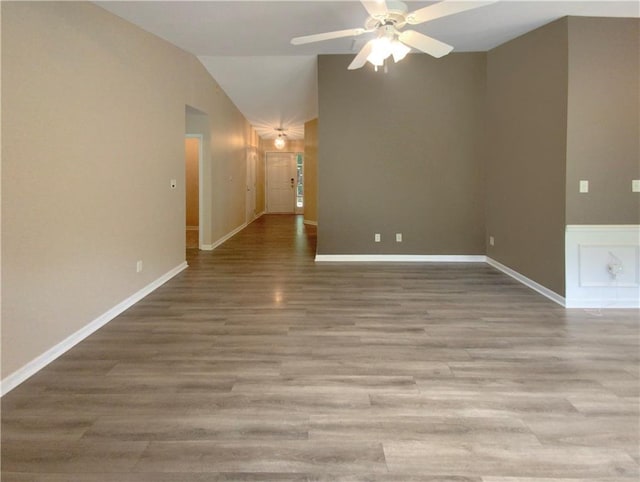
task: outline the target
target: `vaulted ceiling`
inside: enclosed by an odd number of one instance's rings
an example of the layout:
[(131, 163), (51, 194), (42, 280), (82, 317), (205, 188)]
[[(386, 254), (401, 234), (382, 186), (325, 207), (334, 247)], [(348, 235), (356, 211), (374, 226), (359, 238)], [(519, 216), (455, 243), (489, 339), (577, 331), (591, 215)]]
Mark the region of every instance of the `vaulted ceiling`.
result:
[[(355, 54), (369, 37), (363, 36), (357, 39), (345, 38), (298, 46), (289, 44), (292, 37), (363, 26), (368, 14), (359, 1), (299, 0), (277, 1), (214, 0), (204, 1), (96, 1), (101, 7), (197, 56), (203, 64), (262, 137), (267, 138), (276, 137), (275, 127), (285, 127), (291, 139), (303, 138), (303, 123), (318, 116), (316, 56), (320, 54)], [(503, 0), (490, 5), (418, 25), (414, 29), (452, 45), (457, 52), (486, 51), (558, 18), (568, 15), (623, 17), (640, 17), (640, 4), (636, 1), (525, 1)], [(435, 3), (426, 1), (405, 1), (411, 11)]]

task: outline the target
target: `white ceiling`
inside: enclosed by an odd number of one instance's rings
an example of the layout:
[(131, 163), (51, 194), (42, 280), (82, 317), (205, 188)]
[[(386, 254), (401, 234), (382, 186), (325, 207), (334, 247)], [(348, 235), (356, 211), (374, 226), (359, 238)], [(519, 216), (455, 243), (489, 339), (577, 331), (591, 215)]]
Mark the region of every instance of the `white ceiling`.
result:
[[(271, 138), (276, 136), (274, 127), (285, 127), (291, 139), (303, 138), (303, 123), (317, 116), (317, 88), (316, 55), (356, 53), (363, 41), (359, 38), (355, 45), (352, 38), (339, 39), (299, 46), (289, 44), (292, 37), (363, 26), (368, 14), (358, 0), (301, 0), (275, 1), (271, 0), (148, 1), (96, 1), (98, 5), (185, 50), (196, 55), (262, 137)], [(567, 15), (623, 17), (640, 17), (640, 4), (637, 0), (614, 1), (558, 1), (538, 0), (530, 1), (502, 0), (497, 3), (416, 26), (412, 28), (454, 46), (454, 52), (486, 51), (560, 17)], [(405, 0), (411, 11), (435, 2)]]

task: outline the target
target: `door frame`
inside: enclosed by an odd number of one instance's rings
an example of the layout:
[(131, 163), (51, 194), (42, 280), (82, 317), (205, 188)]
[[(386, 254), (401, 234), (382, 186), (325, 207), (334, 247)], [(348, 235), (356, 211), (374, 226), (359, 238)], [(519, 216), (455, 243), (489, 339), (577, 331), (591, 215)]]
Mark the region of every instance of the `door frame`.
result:
[[(185, 134), (185, 138), (195, 138), (199, 140), (198, 145), (198, 232), (199, 236), (198, 243), (198, 249), (203, 250), (203, 222), (202, 217), (204, 204), (203, 199), (203, 181), (202, 183), (203, 175), (203, 134)], [(186, 184), (185, 186), (185, 206), (186, 204)], [(186, 219), (183, 227), (186, 228)]]

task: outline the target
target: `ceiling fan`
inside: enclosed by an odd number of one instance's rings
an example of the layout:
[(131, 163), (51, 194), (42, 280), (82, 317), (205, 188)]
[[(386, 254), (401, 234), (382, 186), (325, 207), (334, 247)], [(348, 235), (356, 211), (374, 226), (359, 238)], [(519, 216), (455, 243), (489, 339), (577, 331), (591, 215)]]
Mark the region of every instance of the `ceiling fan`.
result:
[(406, 4), (400, 1), (386, 0), (360, 0), (369, 15), (363, 28), (348, 29), (293, 38), (290, 42), (294, 45), (298, 45), (345, 37), (355, 37), (366, 33), (375, 32), (376, 37), (365, 44), (348, 67), (349, 70), (360, 69), (368, 61), (373, 64), (376, 69), (381, 66), (388, 57), (392, 56), (395, 62), (402, 60), (413, 47), (418, 50), (439, 58), (449, 53), (453, 50), (452, 46), (413, 30), (401, 30), (407, 25), (415, 25), (494, 3), (498, 0), (463, 1), (453, 0), (443, 0), (435, 4), (409, 12)]

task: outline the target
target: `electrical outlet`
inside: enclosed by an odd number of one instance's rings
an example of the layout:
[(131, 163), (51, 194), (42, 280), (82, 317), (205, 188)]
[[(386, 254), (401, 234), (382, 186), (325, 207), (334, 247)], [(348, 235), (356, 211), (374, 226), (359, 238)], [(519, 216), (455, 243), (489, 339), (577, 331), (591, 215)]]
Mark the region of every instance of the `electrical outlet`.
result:
[(380, 233), (375, 233), (374, 236), (374, 241), (377, 243), (381, 241), (381, 237)]
[(495, 244), (495, 240), (493, 236), (489, 236), (489, 244), (490, 246), (494, 246)]
[(632, 180), (632, 192), (640, 192), (640, 179), (636, 179), (638, 180)]
[(143, 271), (143, 262), (142, 260), (138, 260), (136, 264), (136, 272), (139, 273)]
[(402, 233), (396, 233), (396, 242), (402, 242)]

